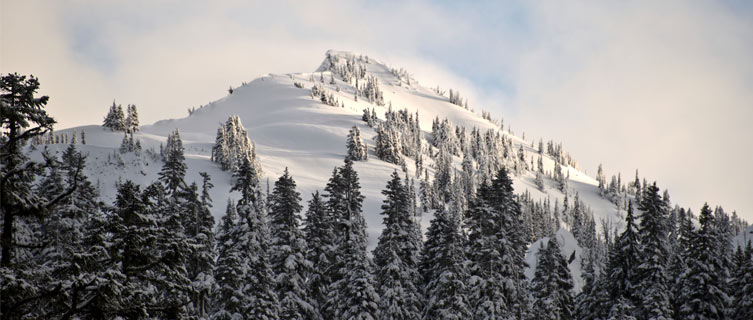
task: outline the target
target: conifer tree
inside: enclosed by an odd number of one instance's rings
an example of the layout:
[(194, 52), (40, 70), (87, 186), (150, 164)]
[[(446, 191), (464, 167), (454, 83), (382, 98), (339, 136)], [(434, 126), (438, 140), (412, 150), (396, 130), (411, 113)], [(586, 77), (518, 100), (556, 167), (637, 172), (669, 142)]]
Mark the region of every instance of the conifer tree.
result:
[(667, 243), (668, 231), (666, 225), (668, 209), (658, 193), (659, 189), (655, 183), (645, 188), (640, 208), (642, 214), (638, 232), (641, 242), (641, 252), (639, 263), (636, 268), (636, 293), (639, 300), (636, 304), (636, 317), (650, 319), (672, 319), (672, 314), (669, 302), (669, 294), (668, 281), (665, 268), (667, 264), (668, 250)]
[(361, 137), (360, 129), (356, 126), (353, 126), (348, 135), (346, 143), (347, 149), (347, 157), (354, 161), (358, 161), (367, 160), (368, 156), (367, 148), (363, 141)]
[(29, 240), (33, 242), (26, 242), (26, 246), (37, 246), (36, 239), (25, 239), (24, 234), (36, 223), (32, 221), (33, 217), (44, 212), (66, 198), (74, 190), (67, 190), (59, 194), (51, 195), (46, 199), (41, 198), (33, 192), (32, 187), (41, 166), (36, 163), (28, 161), (28, 157), (24, 155), (22, 148), (30, 140), (44, 135), (51, 130), (55, 121), (48, 116), (44, 108), (48, 100), (47, 96), (37, 97), (36, 93), (39, 88), (39, 81), (34, 76), (26, 77), (15, 73), (0, 76), (0, 126), (3, 130), (3, 136), (0, 140), (0, 219), (2, 226), (0, 233), (0, 271), (0, 313), (5, 320), (22, 315), (38, 301), (37, 297), (57, 294), (46, 288), (39, 288), (33, 277), (34, 270), (24, 254), (29, 250), (19, 245)]
[(699, 216), (700, 229), (695, 232), (687, 263), (689, 268), (681, 275), (682, 282), (686, 287), (680, 294), (679, 300), (683, 302), (677, 316), (684, 319), (724, 319), (729, 298), (724, 290), (728, 283), (722, 278), (723, 263), (716, 250), (717, 240), (714, 217), (708, 204), (704, 204)]
[(378, 244), (374, 251), (374, 261), (376, 266), (377, 290), (380, 296), (380, 319), (419, 319), (423, 308), (422, 297), (419, 289), (420, 277), (418, 270), (420, 243), (420, 234), (414, 231), (419, 227), (415, 225), (411, 211), (408, 189), (402, 182), (397, 171), (394, 171), (386, 187), (382, 192), (386, 197), (381, 206), (382, 210), (384, 228), (379, 238)]
[(427, 238), (421, 256), (420, 268), (424, 286), (425, 304), (423, 319), (453, 319), (458, 320), (471, 318), (471, 311), (467, 294), (466, 282), (468, 278), (467, 262), (463, 248), (464, 241), (460, 228), (460, 212), (452, 211), (446, 211), (442, 205), (435, 213), (427, 232)]
[(632, 202), (628, 202), (625, 230), (616, 240), (609, 254), (607, 265), (604, 274), (606, 281), (606, 289), (609, 299), (612, 303), (616, 303), (622, 299), (629, 302), (636, 301), (640, 298), (636, 293), (635, 272), (639, 264), (640, 254), (640, 246), (637, 228), (632, 207)]
[(335, 218), (337, 229), (336, 234), (338, 245), (336, 252), (336, 262), (332, 268), (331, 277), (333, 281), (327, 303), (327, 309), (330, 316), (342, 319), (376, 319), (378, 315), (379, 297), (374, 287), (373, 268), (373, 263), (367, 254), (367, 238), (365, 230), (366, 226), (361, 210), (363, 199), (360, 190), (360, 185), (357, 173), (353, 169), (351, 160), (346, 159), (343, 167), (339, 168), (327, 186), (328, 209)]
[(249, 297), (244, 294), (243, 289), (243, 279), (245, 270), (243, 264), (244, 253), (240, 251), (235, 239), (236, 225), (237, 215), (235, 206), (229, 199), (226, 212), (222, 219), (217, 231), (217, 250), (218, 257), (214, 272), (214, 276), (216, 280), (216, 287), (212, 293), (212, 302), (210, 310), (210, 319), (224, 320), (239, 319), (244, 317), (245, 306), (250, 304)]
[(138, 113), (135, 105), (128, 104), (127, 109), (127, 115), (125, 121), (126, 127), (126, 131), (132, 133), (139, 130), (139, 124)]
[(201, 195), (200, 197), (197, 185), (193, 183), (181, 192), (179, 201), (177, 205), (186, 234), (188, 242), (193, 244), (189, 257), (187, 265), (188, 276), (192, 283), (191, 312), (200, 316), (205, 317), (208, 311), (210, 293), (214, 280), (212, 272), (215, 260), (214, 247), (215, 236), (213, 231), (214, 219), (210, 212), (211, 200), (208, 195), (209, 190), (212, 186), (209, 175), (205, 172), (199, 172), (203, 179)]
[(305, 281), (311, 267), (311, 262), (305, 259), (306, 245), (302, 232), (299, 228), (299, 214), (302, 209), (300, 194), (295, 190), (296, 184), (286, 168), (283, 175), (275, 182), (274, 189), (269, 200), (270, 204), (271, 239), (270, 248), (271, 255), (270, 260), (277, 284), (277, 291), (280, 301), (280, 318), (285, 319), (309, 319), (318, 317), (308, 295), (308, 290)]
[(185, 187), (184, 177), (185, 177), (187, 166), (185, 162), (184, 150), (178, 129), (177, 129), (169, 135), (167, 139), (167, 143), (164, 150), (164, 157), (165, 161), (161, 171), (159, 173), (159, 178), (161, 182), (163, 182), (169, 194), (176, 197), (180, 187)]
[(113, 131), (119, 131), (119, 127), (120, 123), (118, 118), (117, 105), (114, 100), (113, 103), (108, 112), (104, 120), (102, 125), (103, 127), (108, 128)]
[(308, 276), (307, 286), (309, 290), (308, 294), (314, 309), (326, 319), (326, 312), (324, 307), (327, 299), (328, 286), (331, 284), (329, 272), (335, 259), (336, 242), (335, 241), (334, 218), (328, 214), (325, 204), (317, 191), (312, 195), (312, 199), (308, 203), (308, 207), (304, 223), (304, 235), (307, 246), (306, 259), (311, 262), (312, 267)]
[[(275, 289), (275, 281), (269, 258), (268, 250), (270, 241), (266, 219), (266, 215), (261, 204), (262, 198), (260, 187), (248, 172), (254, 172), (250, 170), (242, 170), (238, 172), (246, 172), (239, 176), (231, 190), (240, 192), (242, 197), (238, 202), (237, 209), (239, 221), (235, 228), (235, 237), (239, 251), (246, 257), (242, 260), (242, 266), (244, 273), (241, 283), (243, 284), (242, 293), (248, 297), (250, 304), (242, 307), (246, 316), (255, 319), (279, 319), (279, 301)], [(249, 162), (245, 159), (243, 167), (250, 168)]]
[(527, 316), (528, 292), (523, 271), (527, 264), (524, 259), (526, 244), (522, 226), (520, 205), (515, 198), (511, 180), (503, 166), (489, 185), (482, 185), (475, 200), (470, 205), (466, 221), (469, 234), (466, 252), (471, 263), (470, 293), (469, 298), (475, 319), (509, 317), (521, 318)]
[(738, 245), (735, 257), (736, 267), (733, 278), (730, 284), (730, 290), (733, 294), (729, 312), (729, 319), (736, 320), (740, 320), (753, 318), (753, 249), (749, 240), (743, 250), (741, 243)]
[(566, 261), (560, 250), (558, 242), (556, 238), (550, 238), (546, 247), (543, 244), (538, 254), (538, 260), (534, 277), (531, 282), (531, 292), (534, 298), (533, 305), (533, 314), (536, 319), (573, 319), (573, 299), (572, 292), (573, 284)]

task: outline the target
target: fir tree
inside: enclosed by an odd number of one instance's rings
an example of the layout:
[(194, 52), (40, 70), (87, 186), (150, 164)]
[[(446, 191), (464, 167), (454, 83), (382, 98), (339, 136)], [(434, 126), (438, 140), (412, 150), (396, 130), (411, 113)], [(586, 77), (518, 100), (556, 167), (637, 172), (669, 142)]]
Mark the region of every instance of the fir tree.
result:
[(382, 205), (382, 210), (384, 228), (379, 238), (379, 242), (374, 252), (374, 260), (376, 267), (377, 289), (380, 295), (380, 319), (419, 319), (423, 308), (421, 295), (419, 289), (420, 277), (417, 271), (420, 245), (420, 235), (415, 231), (418, 227), (414, 222), (411, 210), (407, 187), (402, 183), (397, 171), (394, 171), (386, 187), (382, 192), (386, 197)]
[(694, 240), (688, 256), (688, 269), (680, 276), (685, 280), (681, 281), (686, 287), (680, 295), (679, 301), (683, 301), (678, 317), (685, 319), (724, 319), (729, 298), (724, 290), (727, 285), (726, 281), (722, 278), (723, 263), (716, 250), (717, 243), (714, 222), (714, 217), (708, 204), (704, 204), (699, 216), (700, 229), (693, 236)]
[(204, 172), (199, 173), (203, 177), (202, 189), (200, 198), (197, 185), (193, 183), (180, 194), (180, 201), (177, 206), (185, 229), (187, 240), (193, 244), (187, 264), (188, 276), (192, 283), (191, 312), (203, 317), (207, 316), (211, 288), (214, 281), (212, 272), (215, 260), (214, 247), (215, 236), (213, 231), (214, 219), (210, 211), (211, 201), (208, 197), (209, 190), (212, 186), (209, 175)]
[(523, 270), (526, 266), (524, 258), (526, 244), (520, 220), (521, 214), (520, 207), (513, 193), (512, 182), (504, 166), (497, 174), (490, 185), (482, 185), (475, 200), (470, 205), (466, 221), (469, 234), (466, 252), (471, 263), (470, 292), (469, 298), (475, 319), (515, 317), (521, 318), (526, 315), (527, 298), (528, 294)]
[(654, 183), (645, 189), (640, 208), (642, 215), (638, 230), (642, 247), (639, 264), (636, 268), (636, 293), (639, 300), (636, 304), (637, 308), (637, 318), (654, 319), (671, 319), (672, 315), (669, 303), (669, 296), (668, 281), (665, 268), (667, 264), (668, 250), (667, 243), (668, 231), (666, 227), (667, 208), (665, 203), (660, 197), (658, 188)]
[(371, 259), (367, 256), (367, 238), (365, 230), (366, 226), (361, 210), (363, 198), (360, 192), (360, 185), (357, 174), (353, 169), (351, 160), (346, 159), (343, 167), (339, 168), (326, 187), (329, 212), (336, 218), (338, 247), (336, 251), (336, 260), (331, 273), (332, 284), (327, 304), (330, 316), (342, 319), (376, 319), (378, 315), (379, 297), (374, 287), (373, 268)]
[(753, 251), (750, 240), (748, 241), (744, 250), (741, 245), (738, 245), (736, 256), (736, 269), (734, 273), (733, 279), (730, 285), (730, 292), (733, 292), (731, 306), (729, 314), (731, 319), (736, 320), (750, 319), (753, 318)]
[[(268, 250), (270, 241), (267, 227), (266, 216), (261, 207), (261, 197), (260, 186), (251, 184), (255, 180), (247, 179), (237, 179), (234, 186), (231, 190), (241, 192), (242, 197), (237, 206), (237, 210), (239, 217), (239, 223), (235, 226), (234, 236), (239, 251), (245, 256), (242, 262), (244, 273), (241, 282), (243, 286), (241, 291), (250, 301), (249, 305), (241, 306), (245, 316), (256, 319), (279, 319), (279, 301), (275, 290), (275, 281), (269, 258)], [(248, 166), (248, 160), (244, 162)], [(254, 190), (250, 194), (248, 190)]]
[(607, 294), (611, 303), (616, 303), (622, 299), (629, 301), (638, 301), (640, 297), (636, 291), (636, 279), (635, 272), (638, 266), (640, 257), (640, 246), (637, 228), (631, 202), (629, 202), (627, 211), (625, 231), (617, 238), (609, 254), (608, 260), (604, 276), (606, 279)]
[(362, 139), (360, 131), (357, 126), (353, 126), (348, 135), (346, 143), (347, 149), (347, 157), (354, 161), (358, 161), (367, 160), (368, 155), (367, 148)]
[(305, 259), (306, 245), (302, 232), (299, 228), (299, 214), (302, 209), (300, 194), (295, 190), (296, 184), (286, 168), (283, 175), (275, 182), (274, 189), (270, 198), (270, 216), (271, 228), (270, 261), (276, 280), (281, 307), (280, 314), (281, 319), (309, 319), (319, 317), (309, 300), (308, 291), (305, 281), (311, 267), (311, 262)]
[(244, 318), (244, 308), (251, 303), (243, 291), (243, 279), (245, 270), (243, 265), (244, 253), (240, 251), (235, 238), (236, 225), (237, 215), (235, 207), (232, 201), (228, 200), (226, 212), (222, 219), (217, 232), (217, 247), (216, 251), (218, 256), (214, 273), (216, 281), (216, 287), (212, 293), (212, 303), (210, 311), (210, 319), (224, 320), (239, 319)]
[(160, 181), (163, 182), (169, 194), (175, 196), (181, 187), (185, 187), (184, 177), (185, 177), (187, 166), (185, 163), (184, 149), (178, 128), (168, 136), (166, 145), (164, 151), (165, 162), (159, 174)]
[(335, 254), (336, 244), (335, 239), (334, 220), (332, 216), (328, 214), (326, 207), (317, 190), (312, 196), (312, 198), (308, 203), (308, 207), (304, 224), (304, 235), (307, 246), (306, 259), (311, 262), (312, 267), (308, 276), (307, 286), (309, 290), (308, 294), (314, 309), (324, 316), (325, 312), (324, 308), (327, 298), (328, 286), (331, 284), (329, 272), (335, 259)]
[(132, 133), (139, 130), (139, 124), (138, 113), (135, 105), (128, 104), (127, 109), (127, 115), (125, 120), (126, 130), (127, 132), (131, 132)]
[(441, 206), (435, 213), (427, 232), (427, 239), (422, 251), (420, 268), (424, 285), (425, 301), (425, 307), (422, 319), (468, 319), (472, 316), (468, 299), (466, 283), (468, 277), (467, 262), (463, 248), (464, 241), (460, 228), (460, 212), (446, 211)]
[(30, 140), (44, 135), (51, 130), (55, 121), (48, 116), (44, 108), (48, 100), (47, 96), (37, 97), (36, 93), (39, 88), (39, 81), (32, 76), (28, 77), (14, 73), (0, 76), (0, 125), (4, 130), (0, 143), (0, 219), (2, 226), (0, 237), (0, 245), (2, 249), (0, 260), (0, 292), (0, 313), (4, 319), (18, 317), (34, 306), (40, 296), (46, 297), (57, 294), (57, 290), (39, 287), (32, 277), (36, 271), (27, 259), (28, 246), (38, 246), (37, 239), (24, 237), (37, 223), (33, 220), (66, 198), (73, 190), (69, 189), (60, 194), (48, 195), (47, 199), (41, 198), (32, 191), (32, 184), (39, 172), (40, 164), (28, 161), (21, 148)]
[(534, 277), (531, 282), (531, 291), (534, 298), (533, 305), (533, 310), (534, 316), (538, 319), (573, 319), (573, 299), (572, 292), (573, 284), (566, 261), (560, 250), (558, 242), (556, 238), (550, 238), (546, 247), (544, 247), (543, 242), (537, 258), (538, 258)]

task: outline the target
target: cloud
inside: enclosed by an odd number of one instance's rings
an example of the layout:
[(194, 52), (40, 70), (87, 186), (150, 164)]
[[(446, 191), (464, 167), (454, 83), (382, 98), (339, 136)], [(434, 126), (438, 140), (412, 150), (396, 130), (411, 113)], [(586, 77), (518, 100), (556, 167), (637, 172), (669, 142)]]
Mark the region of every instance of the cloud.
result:
[(753, 207), (749, 195), (753, 171), (748, 164), (753, 152), (749, 147), (753, 132), (748, 122), (753, 118), (752, 92), (753, 66), (753, 43), (746, 40), (753, 37), (753, 29), (749, 19), (715, 3), (669, 2), (650, 3), (621, 2), (584, 6), (566, 4), (532, 8), (533, 20), (541, 22), (534, 29), (537, 45), (529, 52), (522, 53), (515, 82), (517, 91), (513, 102), (517, 111), (514, 121), (537, 135), (556, 137), (580, 160), (583, 167), (593, 171), (600, 160), (607, 170), (632, 177), (634, 168), (640, 168), (641, 174), (658, 181), (660, 186), (668, 188), (680, 203), (698, 210), (704, 201), (742, 211), (748, 219), (753, 218)]

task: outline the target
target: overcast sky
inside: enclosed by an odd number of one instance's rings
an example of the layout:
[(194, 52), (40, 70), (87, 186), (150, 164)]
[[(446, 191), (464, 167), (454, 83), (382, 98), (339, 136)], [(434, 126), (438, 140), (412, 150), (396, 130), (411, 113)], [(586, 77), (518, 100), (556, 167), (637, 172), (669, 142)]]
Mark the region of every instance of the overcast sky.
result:
[(186, 110), (224, 96), (227, 88), (269, 73), (313, 71), (321, 62), (327, 49), (349, 50), (370, 55), (409, 70), (424, 84), (458, 88), (471, 98), (471, 106), (501, 115), (517, 134), (525, 132), (527, 139), (557, 139), (579, 161), (580, 167), (593, 176), (600, 162), (609, 176), (618, 172), (632, 180), (635, 169), (671, 192), (672, 200), (697, 212), (704, 201), (735, 211), (753, 222), (753, 24), (753, 1), (545, 1), (481, 1), (468, 4), (464, 1), (290, 1), (61, 1), (0, 0), (0, 71), (37, 75), (42, 85), (41, 93), (50, 95), (49, 111), (59, 122), (58, 128), (100, 123), (112, 101), (137, 104), (143, 124), (188, 115)]

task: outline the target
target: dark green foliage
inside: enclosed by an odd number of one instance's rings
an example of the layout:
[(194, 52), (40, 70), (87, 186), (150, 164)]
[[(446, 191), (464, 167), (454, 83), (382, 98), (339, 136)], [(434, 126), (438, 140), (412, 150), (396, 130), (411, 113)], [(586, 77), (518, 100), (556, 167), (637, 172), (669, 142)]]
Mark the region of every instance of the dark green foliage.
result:
[(668, 215), (667, 203), (659, 196), (659, 188), (654, 184), (645, 188), (643, 198), (639, 209), (642, 211), (641, 219), (638, 230), (638, 234), (641, 240), (642, 248), (639, 263), (636, 267), (636, 293), (639, 300), (636, 304), (637, 318), (668, 319), (672, 318), (672, 311), (670, 307), (668, 281), (665, 268), (669, 256), (667, 239), (669, 232), (666, 223)]
[(558, 242), (556, 238), (551, 238), (545, 248), (543, 244), (538, 254), (538, 260), (534, 277), (531, 283), (531, 292), (534, 299), (532, 313), (536, 319), (573, 319), (573, 297), (572, 293), (573, 285), (572, 279), (565, 259), (560, 250)]
[(305, 280), (311, 269), (311, 262), (306, 259), (306, 244), (302, 232), (299, 228), (300, 218), (299, 214), (302, 209), (300, 195), (296, 190), (296, 184), (286, 168), (284, 173), (275, 183), (273, 192), (269, 200), (271, 229), (270, 260), (277, 284), (277, 292), (279, 296), (281, 306), (280, 317), (284, 319), (309, 319), (320, 317), (310, 301), (308, 289)]
[(470, 319), (471, 313), (467, 293), (466, 282), (469, 276), (467, 268), (468, 264), (463, 249), (464, 239), (460, 230), (460, 212), (446, 211), (441, 207), (435, 213), (427, 232), (427, 239), (422, 251), (420, 268), (424, 287), (425, 299), (424, 319)]
[(332, 267), (335, 257), (336, 244), (334, 226), (334, 218), (329, 214), (317, 190), (312, 196), (312, 198), (308, 203), (308, 207), (304, 224), (304, 231), (305, 241), (307, 245), (306, 259), (312, 263), (312, 268), (307, 283), (309, 291), (310, 300), (316, 310), (323, 315), (325, 312), (324, 308), (327, 298), (328, 287), (331, 283), (329, 271)]
[[(724, 277), (724, 267), (722, 259), (718, 253), (718, 247), (714, 216), (706, 203), (701, 210), (699, 217), (700, 229), (694, 233), (692, 245), (689, 249), (687, 260), (688, 267), (681, 276), (682, 282), (686, 289), (680, 292), (679, 301), (683, 301), (679, 311), (678, 317), (685, 319), (723, 319), (726, 314), (726, 309), (729, 303), (729, 298), (724, 289), (727, 285)], [(729, 241), (725, 245), (729, 246)]]
[(420, 276), (418, 272), (419, 252), (421, 245), (420, 234), (415, 231), (418, 227), (413, 218), (407, 186), (403, 185), (397, 171), (394, 171), (386, 187), (382, 192), (386, 197), (381, 206), (382, 210), (384, 228), (379, 238), (379, 242), (374, 252), (374, 260), (376, 267), (377, 290), (380, 295), (380, 318), (385, 319), (416, 319), (420, 318), (423, 308), (422, 296), (419, 289), (420, 283)]
[(330, 271), (331, 287), (325, 307), (329, 316), (345, 319), (369, 319), (378, 317), (378, 308), (379, 298), (374, 287), (373, 267), (371, 259), (367, 255), (367, 246), (366, 225), (361, 210), (363, 199), (360, 190), (360, 185), (357, 173), (353, 169), (353, 162), (347, 158), (343, 167), (336, 169), (326, 188), (327, 205), (329, 213), (334, 217), (336, 226), (335, 234), (337, 245), (334, 263)]
[(512, 182), (504, 168), (497, 173), (490, 185), (485, 184), (480, 187), (477, 198), (472, 202), (466, 216), (466, 225), (469, 234), (466, 252), (471, 263), (470, 292), (469, 298), (475, 319), (501, 317), (524, 317), (527, 312), (527, 286), (523, 272), (526, 265), (524, 257), (526, 245), (520, 219), (521, 215), (520, 207), (513, 194)]
[(185, 187), (185, 182), (184, 180), (187, 168), (185, 161), (184, 150), (178, 129), (177, 129), (168, 136), (166, 145), (163, 152), (165, 162), (159, 174), (160, 181), (163, 182), (169, 194), (176, 197), (180, 187)]

